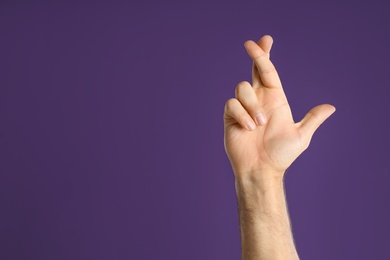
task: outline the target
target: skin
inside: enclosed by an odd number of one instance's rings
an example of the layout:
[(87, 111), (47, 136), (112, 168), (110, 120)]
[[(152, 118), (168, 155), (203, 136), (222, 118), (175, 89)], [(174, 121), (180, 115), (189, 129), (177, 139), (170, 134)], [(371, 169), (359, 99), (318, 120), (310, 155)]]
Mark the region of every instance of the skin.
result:
[[(283, 183), (284, 175), (287, 169), (302, 152), (307, 149), (314, 133), (323, 122), (335, 112), (335, 107), (329, 104), (321, 104), (311, 109), (300, 122), (294, 122), (289, 104), (276, 69), (270, 59), (270, 52), (274, 39), (269, 35), (264, 35), (257, 43), (251, 40), (245, 42), (244, 47), (252, 61), (252, 83), (244, 81), (238, 83), (235, 90), (235, 97), (226, 101), (224, 112), (224, 147), (234, 172), (240, 219), (242, 254), (242, 260), (267, 259), (299, 259), (294, 245), (284, 192)], [(265, 121), (255, 119), (259, 113), (263, 113)]]

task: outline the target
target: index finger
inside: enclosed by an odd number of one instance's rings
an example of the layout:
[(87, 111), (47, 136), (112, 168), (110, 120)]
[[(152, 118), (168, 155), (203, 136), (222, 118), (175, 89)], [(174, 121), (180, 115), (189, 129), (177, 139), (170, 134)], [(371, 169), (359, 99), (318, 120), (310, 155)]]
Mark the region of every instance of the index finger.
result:
[(264, 87), (269, 88), (282, 88), (282, 85), (276, 69), (273, 64), (268, 57), (266, 52), (260, 48), (258, 44), (251, 40), (249, 40), (244, 43), (244, 47), (246, 48), (247, 52), (254, 62), (256, 66), (262, 82), (263, 82)]
[[(267, 55), (268, 59), (270, 59), (270, 53), (272, 46), (273, 42), (273, 38), (269, 35), (263, 35), (259, 40), (257, 43), (263, 51), (265, 51)], [(258, 72), (258, 70), (254, 61), (252, 61), (252, 87), (256, 89), (256, 88), (260, 88), (264, 87), (262, 82), (261, 81), (260, 76)]]

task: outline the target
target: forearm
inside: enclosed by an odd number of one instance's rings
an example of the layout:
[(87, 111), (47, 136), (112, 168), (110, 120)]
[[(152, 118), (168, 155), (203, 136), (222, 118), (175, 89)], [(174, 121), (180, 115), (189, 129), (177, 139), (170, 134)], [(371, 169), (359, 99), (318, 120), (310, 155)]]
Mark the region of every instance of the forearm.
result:
[[(287, 207), (283, 182), (283, 178), (274, 178), (262, 179), (251, 177), (236, 177), (235, 181), (239, 211), (240, 226), (241, 234), (242, 260), (272, 260), (276, 259), (287, 260), (295, 260), (299, 259), (298, 255), (295, 248)], [(267, 173), (261, 172), (249, 176), (271, 176)], [(238, 174), (235, 176), (243, 176)]]

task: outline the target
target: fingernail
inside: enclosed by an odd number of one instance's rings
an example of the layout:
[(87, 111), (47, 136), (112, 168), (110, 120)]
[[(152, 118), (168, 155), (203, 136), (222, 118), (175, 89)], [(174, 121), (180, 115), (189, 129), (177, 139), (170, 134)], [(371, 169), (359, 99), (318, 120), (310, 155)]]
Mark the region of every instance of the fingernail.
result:
[(256, 120), (258, 125), (265, 125), (266, 123), (266, 118), (264, 114), (263, 113), (259, 113), (258, 115), (257, 113)]
[(254, 122), (253, 121), (249, 121), (247, 124), (247, 129), (253, 131), (251, 130), (255, 130), (256, 126)]

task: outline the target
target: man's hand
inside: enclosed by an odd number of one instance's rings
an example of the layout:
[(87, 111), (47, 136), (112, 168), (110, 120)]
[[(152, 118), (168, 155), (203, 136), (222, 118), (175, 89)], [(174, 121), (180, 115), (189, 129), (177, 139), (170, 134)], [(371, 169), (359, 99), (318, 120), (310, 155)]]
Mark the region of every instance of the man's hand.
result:
[(236, 86), (236, 98), (229, 99), (225, 104), (224, 119), (224, 146), (235, 175), (235, 184), (238, 201), (241, 234), (242, 254), (242, 260), (255, 260), (259, 259), (270, 260), (278, 259), (289, 260), (299, 259), (294, 243), (284, 192), (283, 179), (286, 170), (292, 163), (308, 146), (315, 131), (335, 110), (334, 106), (327, 104), (317, 106), (310, 110), (300, 122), (294, 123), (290, 108), (277, 72), (269, 57), (273, 40), (271, 36), (265, 35), (256, 43), (249, 40), (243, 44), (253, 61), (252, 68), (252, 86), (249, 82), (243, 81)]
[(225, 150), (230, 161), (235, 175), (253, 175), (260, 172), (268, 172), (262, 176), (252, 176), (257, 178), (266, 179), (275, 177), (279, 178), (283, 176), (286, 170), (292, 163), (308, 146), (315, 131), (335, 110), (334, 106), (327, 104), (322, 104), (311, 109), (301, 121), (296, 123), (293, 120), (290, 108), (277, 72), (273, 64), (270, 60), (270, 51), (273, 41), (272, 36), (265, 35), (256, 43), (250, 39), (243, 44), (247, 52), (253, 61), (252, 68), (252, 85), (246, 81), (241, 82), (237, 85), (235, 93), (236, 98), (229, 99), (225, 104), (224, 117), (224, 142)]

